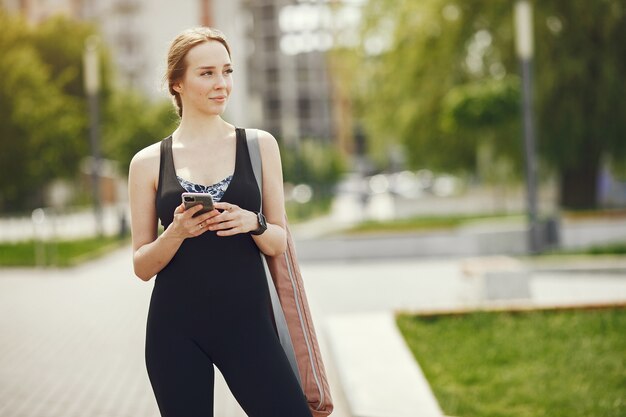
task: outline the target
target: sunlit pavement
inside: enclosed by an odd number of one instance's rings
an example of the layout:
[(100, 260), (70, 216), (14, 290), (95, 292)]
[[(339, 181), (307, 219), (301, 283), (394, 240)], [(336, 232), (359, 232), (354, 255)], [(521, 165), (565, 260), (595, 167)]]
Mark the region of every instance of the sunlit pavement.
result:
[[(3, 314), (0, 318), (2, 336), (0, 347), (0, 416), (65, 417), (125, 417), (158, 417), (159, 413), (147, 376), (144, 357), (145, 329), (148, 305), (153, 282), (142, 282), (131, 273), (130, 248), (125, 248), (107, 257), (76, 269), (60, 270), (13, 269), (0, 271), (0, 307)], [(233, 417), (246, 416), (230, 394), (220, 374), (216, 372), (216, 416)]]
[[(159, 417), (158, 410), (145, 369), (144, 350), (145, 324), (153, 282), (143, 282), (132, 274), (130, 247), (126, 247), (101, 259), (76, 268), (64, 270), (0, 269), (0, 415), (14, 417), (96, 417)], [(303, 263), (301, 267), (336, 406), (333, 417), (352, 417), (346, 405), (346, 393), (355, 387), (343, 387), (335, 364), (342, 359), (330, 355), (327, 322), (336, 315), (367, 313), (405, 309), (446, 309), (473, 306), (476, 301), (476, 283), (462, 274), (460, 258), (424, 260), (410, 259)], [(535, 303), (546, 304), (626, 301), (626, 280), (623, 273), (585, 271), (584, 265), (575, 273), (550, 268), (532, 273), (530, 288)], [(245, 416), (217, 373), (215, 417), (241, 417)], [(371, 334), (373, 344), (377, 337)]]
[(151, 417), (159, 415), (147, 377), (143, 353), (146, 317), (151, 285), (132, 277), (130, 273), (130, 249), (125, 248), (110, 256), (74, 269), (63, 270), (9, 269), (0, 270), (0, 319), (2, 336), (0, 348), (0, 415), (16, 417), (73, 416), (126, 416)]
[[(159, 417), (158, 409), (146, 372), (144, 355), (146, 319), (153, 281), (143, 282), (132, 274), (131, 253), (128, 247), (101, 259), (76, 268), (64, 270), (0, 269), (0, 417)], [(218, 371), (216, 375), (215, 400), (215, 417), (242, 417), (246, 415), (235, 400)], [(337, 393), (335, 417), (348, 417), (341, 409), (341, 396)], [(332, 375), (333, 371), (328, 363), (328, 374)]]

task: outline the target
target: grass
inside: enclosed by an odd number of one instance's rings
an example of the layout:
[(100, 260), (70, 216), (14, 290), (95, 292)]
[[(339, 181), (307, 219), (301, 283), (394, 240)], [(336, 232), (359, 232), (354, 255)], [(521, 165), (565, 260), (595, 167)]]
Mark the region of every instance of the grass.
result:
[(589, 249), (588, 249), (586, 253), (594, 255), (622, 255), (626, 254), (626, 242), (621, 242), (623, 243), (607, 244), (608, 245), (595, 246)]
[(626, 415), (626, 308), (615, 308), (606, 310), (542, 311), (516, 313), (497, 313), (479, 312), (465, 315), (424, 317), (402, 314), (397, 317), (398, 325), (414, 355), (418, 360), (445, 414), (462, 417), (620, 417)]
[(515, 215), (495, 214), (489, 215), (458, 215), (436, 216), (419, 216), (388, 221), (365, 221), (343, 232), (351, 234), (372, 233), (392, 233), (401, 232), (424, 231), (440, 229), (451, 229), (472, 221), (490, 219), (507, 220), (522, 219), (522, 215)]
[(296, 223), (305, 221), (328, 213), (330, 209), (332, 201), (332, 197), (321, 197), (313, 199), (307, 203), (301, 204), (294, 201), (288, 201), (285, 205), (287, 216), (290, 223)]
[(615, 243), (600, 245), (595, 245), (585, 249), (571, 250), (557, 250), (546, 252), (543, 256), (564, 255), (626, 255), (626, 242), (619, 242)]
[(596, 219), (600, 218), (603, 219), (618, 219), (626, 218), (626, 209), (604, 209), (576, 210), (572, 210), (564, 211), (563, 215), (565, 218), (581, 220)]
[[(111, 237), (98, 237), (73, 240), (69, 240), (59, 241), (55, 243), (47, 242), (43, 244), (43, 266), (58, 266), (63, 267), (72, 266), (84, 261), (94, 258), (103, 254), (128, 242), (128, 239), (121, 239), (116, 236)], [(0, 243), (0, 266), (37, 266), (37, 251), (36, 242), (31, 241), (16, 243)]]

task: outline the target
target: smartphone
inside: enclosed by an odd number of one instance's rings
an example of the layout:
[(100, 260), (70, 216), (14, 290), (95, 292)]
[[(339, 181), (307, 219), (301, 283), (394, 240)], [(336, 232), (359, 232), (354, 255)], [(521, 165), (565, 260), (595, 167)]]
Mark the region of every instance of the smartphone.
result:
[(209, 193), (201, 193), (184, 192), (182, 195), (182, 201), (186, 210), (200, 204), (204, 207), (192, 216), (197, 218), (197, 216), (210, 211), (214, 210), (214, 205), (212, 197)]

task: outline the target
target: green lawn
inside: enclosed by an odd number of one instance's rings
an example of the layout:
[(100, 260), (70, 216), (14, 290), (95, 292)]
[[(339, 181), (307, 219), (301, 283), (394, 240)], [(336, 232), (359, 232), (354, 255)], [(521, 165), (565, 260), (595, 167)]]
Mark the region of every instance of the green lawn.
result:
[(511, 215), (497, 214), (489, 215), (457, 215), (435, 216), (419, 216), (403, 219), (399, 219), (387, 221), (365, 221), (349, 229), (342, 231), (342, 233), (354, 234), (369, 233), (388, 233), (403, 232), (424, 231), (440, 229), (451, 229), (472, 221), (492, 219), (502, 221), (523, 221), (523, 215)]
[(626, 242), (616, 242), (618, 243), (613, 243), (601, 245), (595, 245), (585, 249), (573, 250), (560, 250), (550, 251), (546, 252), (545, 256), (554, 255), (622, 255), (626, 254)]
[(306, 221), (316, 217), (324, 215), (328, 213), (332, 203), (332, 199), (329, 197), (321, 197), (312, 199), (309, 203), (301, 204), (293, 201), (285, 202), (285, 208), (290, 224)]
[[(70, 266), (103, 254), (128, 242), (128, 239), (123, 239), (116, 236), (113, 237), (91, 238), (66, 241), (60, 241), (55, 244), (47, 243), (44, 246), (45, 261), (44, 266)], [(17, 243), (0, 243), (0, 266), (37, 266), (36, 246), (34, 241)]]
[(516, 313), (495, 313), (481, 312), (456, 316), (421, 317), (404, 314), (398, 316), (398, 325), (429, 381), (438, 400), (446, 415), (464, 417), (626, 417), (626, 308), (615, 308), (604, 310), (580, 311), (543, 311)]

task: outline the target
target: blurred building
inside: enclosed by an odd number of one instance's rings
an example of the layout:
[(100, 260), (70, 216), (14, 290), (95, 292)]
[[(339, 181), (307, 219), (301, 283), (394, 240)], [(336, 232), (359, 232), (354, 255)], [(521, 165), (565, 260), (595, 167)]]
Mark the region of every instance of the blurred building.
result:
[[(163, 0), (1, 0), (3, 7), (12, 12), (21, 14), (30, 22), (35, 24), (60, 13), (73, 18), (97, 22), (101, 30), (107, 45), (111, 50), (116, 70), (116, 81), (119, 87), (139, 90), (152, 99), (170, 98), (163, 80), (166, 68), (166, 59), (169, 43), (181, 31), (190, 27), (204, 25), (214, 25), (223, 31), (232, 45), (234, 62), (246, 63), (246, 32), (239, 0), (220, 1), (202, 0), (189, 0), (178, 2)], [(247, 89), (246, 64), (237, 65), (237, 83), (225, 115), (228, 120), (237, 125), (248, 126), (249, 104)]]
[(291, 0), (248, 0), (245, 5), (252, 15), (252, 25), (249, 29), (249, 35), (253, 49), (249, 56), (250, 77), (250, 93), (253, 98), (261, 102), (262, 113), (259, 120), (255, 120), (260, 125), (291, 143), (296, 142), (302, 137), (333, 138), (333, 130), (331, 108), (331, 93), (325, 51), (333, 44), (330, 35), (321, 33), (320, 17), (323, 12), (319, 5), (311, 4), (304, 4)]
[(37, 23), (47, 19), (55, 15), (60, 14), (77, 18), (81, 18), (82, 8), (82, 0), (2, 0), (1, 4), (6, 9), (13, 12), (19, 12), (31, 23)]
[(357, 29), (364, 0), (245, 0), (245, 7), (251, 16), (248, 36), (250, 40), (249, 71), (250, 97), (255, 109), (260, 109), (260, 113), (254, 113), (252, 122), (274, 133), (287, 143), (296, 144), (303, 138), (314, 138), (334, 143), (345, 152), (352, 152), (353, 125), (349, 94), (337, 72), (342, 71), (333, 60), (328, 51), (337, 46), (356, 46), (358, 42)]
[(225, 115), (226, 119), (239, 126), (255, 126), (269, 131), (286, 143), (297, 144), (302, 138), (309, 137), (327, 141), (339, 140), (351, 131), (351, 120), (344, 110), (346, 94), (334, 85), (327, 52), (336, 44), (338, 39), (345, 44), (345, 31), (356, 26), (360, 1), (253, 0), (190, 0), (179, 2), (164, 0), (1, 0), (8, 10), (19, 11), (35, 24), (57, 13), (97, 22), (113, 55), (119, 87), (140, 90), (152, 98), (170, 98), (162, 79), (165, 72), (167, 49), (171, 40), (178, 32), (192, 26), (205, 25), (217, 27), (225, 33), (231, 45), (235, 70), (235, 87)]

